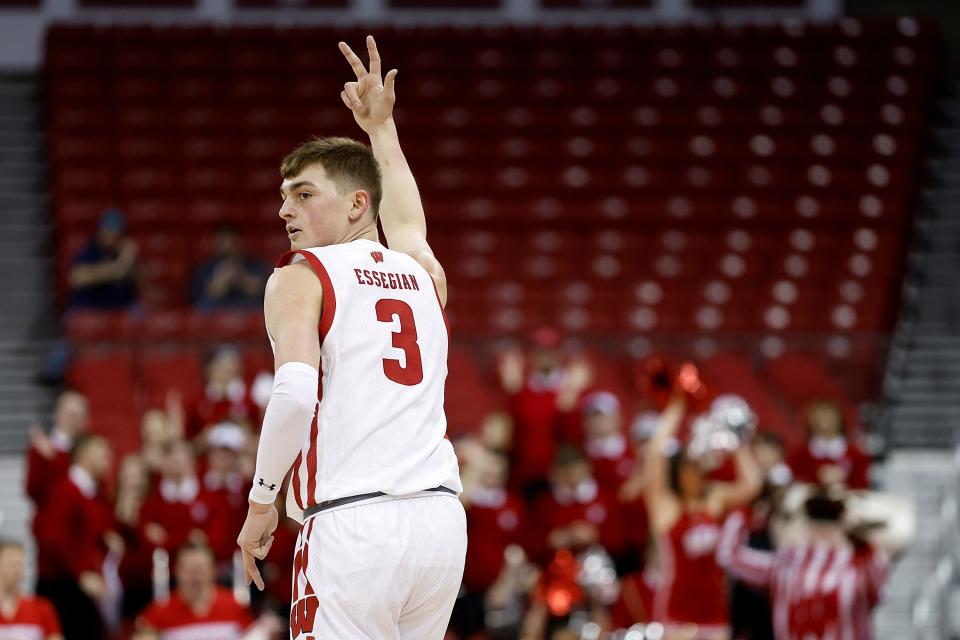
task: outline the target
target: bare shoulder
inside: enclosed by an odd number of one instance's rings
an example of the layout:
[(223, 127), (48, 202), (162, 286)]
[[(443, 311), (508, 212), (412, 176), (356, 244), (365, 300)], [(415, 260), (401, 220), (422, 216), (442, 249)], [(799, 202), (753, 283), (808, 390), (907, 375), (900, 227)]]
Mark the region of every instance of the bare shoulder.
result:
[(651, 527), (656, 534), (662, 534), (667, 532), (676, 522), (679, 518), (681, 508), (678, 500), (671, 494), (660, 495), (648, 497), (647, 509), (650, 515), (650, 521)]
[(265, 304), (269, 306), (277, 303), (282, 304), (286, 302), (300, 303), (311, 300), (318, 300), (322, 295), (322, 288), (318, 278), (306, 262), (299, 262), (276, 269), (267, 281), (265, 292)]
[(268, 279), (266, 289), (268, 296), (272, 291), (279, 293), (299, 290), (303, 288), (312, 288), (315, 284), (319, 289), (319, 281), (306, 261), (291, 264), (275, 269)]

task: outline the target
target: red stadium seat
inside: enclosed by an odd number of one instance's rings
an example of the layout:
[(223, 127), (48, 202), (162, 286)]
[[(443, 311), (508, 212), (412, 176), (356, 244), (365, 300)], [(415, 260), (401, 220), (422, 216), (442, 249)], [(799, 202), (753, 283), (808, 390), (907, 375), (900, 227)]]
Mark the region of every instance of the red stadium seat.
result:
[[(424, 195), (432, 245), (449, 278), (449, 316), (456, 336), (520, 335), (545, 321), (581, 338), (704, 334), (717, 339), (733, 336), (834, 336), (829, 372), (870, 380), (881, 356), (852, 338), (859, 333), (889, 333), (896, 318), (907, 227), (924, 169), (924, 140), (941, 57), (925, 22), (847, 21), (833, 25), (712, 25), (659, 28), (389, 28), (381, 41), (411, 70), (397, 116), (406, 135), (405, 149)], [(107, 27), (54, 26), (46, 43), (46, 87), (53, 201), (58, 230), (57, 273), (63, 290), (70, 261), (89, 236), (105, 206), (121, 206), (141, 247), (142, 302), (147, 311), (133, 338), (192, 345), (228, 341), (265, 345), (261, 312), (198, 314), (186, 310), (192, 269), (210, 255), (209, 232), (223, 222), (238, 227), (248, 252), (272, 264), (289, 246), (278, 212), (279, 160), (309, 134), (357, 135), (349, 110), (326, 102), (328, 88), (342, 83), (342, 61), (315, 43), (364, 35), (321, 28)], [(456, 350), (451, 360), (451, 428), (477, 428), (477, 416), (498, 404), (472, 357)], [(722, 358), (705, 366), (747, 390), (769, 423), (787, 428), (790, 421), (748, 361)], [(129, 322), (80, 315), (68, 319), (69, 338), (82, 342), (129, 338)], [(465, 92), (453, 79), (466, 68), (475, 79)], [(129, 407), (106, 413), (119, 425)], [(535, 79), (510, 61), (526, 59)]]
[(798, 430), (794, 419), (787, 409), (778, 403), (772, 389), (763, 384), (759, 374), (745, 355), (734, 353), (721, 353), (699, 361), (704, 382), (717, 393), (731, 393), (742, 396), (759, 416), (761, 429), (777, 431), (791, 445), (798, 441), (803, 433)]
[(67, 375), (67, 383), (70, 387), (86, 394), (93, 404), (114, 404), (131, 407), (135, 397), (134, 388), (134, 360), (132, 350), (113, 347), (85, 347), (72, 353)]
[(765, 373), (783, 396), (789, 400), (798, 411), (807, 403), (817, 399), (829, 399), (837, 401), (844, 409), (846, 414), (853, 411), (852, 403), (844, 393), (843, 384), (832, 376), (828, 370), (826, 361), (823, 354), (815, 353), (788, 352), (768, 360), (765, 367)]
[(228, 311), (196, 312), (189, 318), (189, 333), (196, 339), (211, 342), (240, 341), (249, 340), (267, 340), (262, 311), (258, 310), (244, 311)]
[(190, 334), (190, 313), (185, 311), (168, 311), (154, 310), (145, 314), (141, 325), (142, 337), (148, 343), (154, 343), (160, 341), (168, 341), (173, 342), (185, 340)]
[(124, 311), (115, 312), (111, 311), (77, 309), (66, 315), (67, 337), (73, 344), (100, 342), (114, 343), (129, 340), (136, 336), (139, 322), (136, 316)]
[(148, 406), (164, 407), (168, 393), (175, 390), (187, 404), (201, 395), (204, 387), (204, 378), (197, 351), (180, 347), (148, 347), (140, 352), (140, 368)]
[(449, 356), (447, 381), (445, 397), (445, 407), (448, 425), (448, 434), (454, 437), (462, 435), (478, 433), (483, 421), (490, 414), (503, 409), (503, 405), (497, 398), (495, 393), (490, 390), (490, 384), (481, 373), (473, 353), (465, 349), (452, 349)]

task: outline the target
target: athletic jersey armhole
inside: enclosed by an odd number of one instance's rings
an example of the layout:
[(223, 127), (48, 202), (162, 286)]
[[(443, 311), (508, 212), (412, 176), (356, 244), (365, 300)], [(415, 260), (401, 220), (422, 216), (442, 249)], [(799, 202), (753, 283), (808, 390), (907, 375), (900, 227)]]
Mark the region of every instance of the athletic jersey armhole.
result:
[(323, 296), (319, 331), (321, 346), (332, 325), (336, 309), (336, 294), (329, 275), (319, 258), (310, 251), (299, 250), (286, 252), (277, 263), (278, 268), (289, 265), (295, 256), (299, 255), (304, 258), (320, 281)]
[(428, 277), (433, 287), (438, 305), (440, 309), (446, 329), (448, 338), (448, 345), (451, 343), (452, 339), (450, 324), (444, 306), (439, 297), (439, 293), (434, 278), (427, 272)]

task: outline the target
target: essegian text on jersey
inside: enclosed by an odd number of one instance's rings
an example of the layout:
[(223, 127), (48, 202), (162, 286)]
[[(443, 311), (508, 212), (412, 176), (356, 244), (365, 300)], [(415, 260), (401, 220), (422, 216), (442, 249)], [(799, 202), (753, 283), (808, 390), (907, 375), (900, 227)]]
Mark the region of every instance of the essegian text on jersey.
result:
[(379, 288), (396, 290), (398, 289), (419, 291), (420, 287), (415, 275), (406, 273), (391, 273), (374, 270), (354, 268), (353, 270), (359, 285), (381, 287)]

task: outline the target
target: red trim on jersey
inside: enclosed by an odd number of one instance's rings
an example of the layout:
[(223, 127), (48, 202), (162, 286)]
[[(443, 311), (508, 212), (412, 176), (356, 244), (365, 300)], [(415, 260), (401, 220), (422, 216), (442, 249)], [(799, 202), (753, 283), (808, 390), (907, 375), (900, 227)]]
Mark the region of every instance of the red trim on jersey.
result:
[(447, 330), (448, 340), (448, 349), (452, 339), (451, 330), (448, 318), (443, 305), (440, 300), (438, 290), (435, 282), (432, 276), (427, 273), (433, 287), (440, 310)]
[(329, 275), (322, 263), (313, 253), (303, 250), (286, 252), (277, 263), (278, 268), (288, 265), (294, 256), (300, 254), (309, 264), (321, 283), (323, 298), (319, 328), (321, 345), (332, 324), (336, 309), (336, 295)]
[(307, 532), (303, 529), (301, 529), (297, 547), (296, 546), (293, 563), (292, 603), (296, 603), (299, 598), (299, 576), (302, 569), (302, 553), (304, 542), (303, 536)]
[[(299, 254), (306, 260), (321, 283), (323, 298), (319, 326), (320, 344), (322, 344), (331, 327), (336, 309), (336, 297), (332, 282), (327, 271), (320, 260), (311, 252), (304, 250), (286, 252), (278, 262), (278, 268), (289, 264), (295, 255)], [(307, 472), (307, 491), (306, 508), (316, 505), (317, 460), (318, 412), (314, 416), (311, 426), (310, 445), (306, 458)], [(320, 373), (320, 383), (318, 387), (318, 405), (322, 398), (322, 363), (318, 363), (318, 369)], [(304, 508), (300, 500), (298, 491), (298, 507)]]
[(308, 492), (306, 503), (308, 508), (316, 504), (315, 498), (318, 470), (317, 454), (318, 445), (318, 423), (320, 404), (323, 398), (323, 367), (321, 361), (318, 365), (319, 374), (318, 385), (317, 408), (311, 424), (310, 441), (310, 445), (307, 456)]
[(298, 454), (293, 466), (292, 483), (292, 487), (294, 494), (296, 504), (302, 511), (305, 508), (301, 497), (300, 471), (303, 456), (302, 449)]
[(307, 457), (307, 475), (308, 473), (307, 485), (308, 493), (306, 503), (307, 508), (314, 506), (316, 503), (315, 495), (317, 482), (316, 478), (318, 469), (317, 456), (318, 420), (318, 415), (315, 414), (311, 423), (310, 440), (310, 445)]

